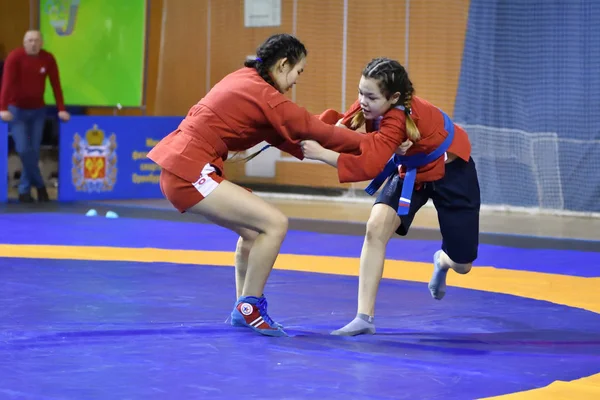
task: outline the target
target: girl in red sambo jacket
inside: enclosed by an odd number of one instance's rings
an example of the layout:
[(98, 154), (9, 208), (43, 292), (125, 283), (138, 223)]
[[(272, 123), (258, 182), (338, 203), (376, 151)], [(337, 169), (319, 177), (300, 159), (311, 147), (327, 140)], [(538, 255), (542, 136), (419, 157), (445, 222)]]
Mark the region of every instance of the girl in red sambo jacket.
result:
[(288, 229), (288, 220), (282, 212), (249, 191), (225, 179), (224, 163), (230, 151), (244, 151), (264, 141), (299, 158), (303, 158), (299, 143), (303, 139), (313, 139), (326, 146), (344, 152), (350, 152), (359, 147), (361, 134), (325, 123), (291, 101), (283, 94), (293, 86), (305, 67), (307, 51), (302, 43), (292, 35), (280, 34), (268, 38), (257, 50), (257, 59), (247, 61), (244, 67), (228, 75), (215, 85), (205, 97), (192, 107), (177, 129), (162, 140), (149, 152), (148, 157), (162, 167), (160, 186), (165, 196), (179, 211), (198, 214), (219, 225), (232, 230), (240, 236), (236, 251), (236, 286), (238, 298), (231, 315), (231, 323), (235, 326), (244, 326), (264, 335), (285, 336), (282, 326), (269, 317), (263, 291)]

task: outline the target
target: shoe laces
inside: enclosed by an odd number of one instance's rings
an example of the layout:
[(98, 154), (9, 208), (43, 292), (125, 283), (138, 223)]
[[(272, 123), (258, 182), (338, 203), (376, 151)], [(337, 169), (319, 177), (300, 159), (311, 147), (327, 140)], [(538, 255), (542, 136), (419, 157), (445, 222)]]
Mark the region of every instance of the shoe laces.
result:
[(261, 297), (257, 303), (256, 304), (262, 317), (269, 325), (273, 326), (274, 322), (268, 314), (267, 309), (267, 305), (268, 307), (267, 301), (265, 297)]

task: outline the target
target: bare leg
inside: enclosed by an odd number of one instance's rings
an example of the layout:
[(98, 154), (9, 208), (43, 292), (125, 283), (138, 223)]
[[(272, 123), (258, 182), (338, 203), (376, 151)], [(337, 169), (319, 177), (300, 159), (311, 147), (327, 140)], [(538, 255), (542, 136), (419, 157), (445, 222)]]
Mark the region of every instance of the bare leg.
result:
[(246, 296), (261, 297), (268, 277), (274, 264), (287, 231), (288, 225), (287, 217), (276, 208), (250, 192), (228, 181), (222, 181), (215, 190), (203, 200), (188, 210), (188, 212), (202, 215), (218, 225), (228, 228), (240, 233), (245, 229), (257, 232), (253, 245), (250, 247), (247, 260), (247, 269), (241, 295)]
[(250, 230), (244, 229), (240, 232), (240, 236), (237, 243), (235, 255), (235, 271), (236, 293), (236, 299), (242, 296), (242, 292), (246, 276), (250, 251), (258, 234), (257, 232)]
[(389, 241), (400, 225), (400, 219), (394, 209), (384, 204), (376, 204), (373, 208), (367, 224), (366, 234), (361, 253), (360, 262), (358, 303), (358, 313), (366, 314), (370, 316), (374, 316), (375, 303), (378, 290), (384, 267), (386, 248)]
[(382, 277), (387, 243), (400, 225), (400, 219), (394, 209), (384, 204), (376, 204), (373, 208), (367, 224), (366, 234), (361, 253), (359, 277), (358, 304), (358, 317), (342, 328), (331, 333), (335, 335), (345, 335), (352, 336), (363, 333), (375, 333), (375, 328), (373, 322), (375, 303), (380, 281)]

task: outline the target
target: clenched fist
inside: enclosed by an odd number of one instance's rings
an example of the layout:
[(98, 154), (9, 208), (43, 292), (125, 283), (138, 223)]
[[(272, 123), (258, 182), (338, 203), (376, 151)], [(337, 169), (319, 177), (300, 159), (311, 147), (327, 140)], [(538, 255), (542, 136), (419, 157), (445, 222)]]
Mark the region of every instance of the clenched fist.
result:
[(324, 149), (318, 142), (311, 140), (306, 140), (301, 142), (301, 148), (305, 158), (311, 159), (318, 160), (320, 159)]

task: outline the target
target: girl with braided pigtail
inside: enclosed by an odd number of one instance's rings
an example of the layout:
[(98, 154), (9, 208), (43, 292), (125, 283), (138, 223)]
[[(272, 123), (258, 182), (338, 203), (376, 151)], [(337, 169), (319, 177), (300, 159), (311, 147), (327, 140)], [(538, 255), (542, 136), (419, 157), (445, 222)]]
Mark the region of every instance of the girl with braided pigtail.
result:
[(374, 315), (375, 301), (384, 266), (386, 246), (394, 233), (405, 237), (418, 210), (431, 198), (437, 211), (443, 241), (441, 247), (433, 256), (434, 268), (428, 287), (433, 298), (441, 301), (446, 291), (446, 274), (450, 268), (460, 274), (469, 273), (478, 251), (480, 193), (475, 164), (470, 156), (471, 148), (466, 132), (458, 126), (442, 111), (425, 100), (415, 96), (412, 84), (404, 67), (396, 61), (388, 58), (378, 58), (371, 61), (363, 71), (359, 86), (359, 98), (337, 123), (355, 130), (363, 126), (368, 133), (360, 144), (360, 151), (355, 154), (340, 153), (312, 141), (302, 141), (304, 157), (322, 161), (337, 168), (340, 182), (357, 182), (374, 179), (366, 190), (372, 196), (387, 179), (376, 200), (367, 224), (360, 262), (357, 316), (349, 324), (331, 333), (335, 335), (375, 334)]
[(149, 152), (148, 157), (161, 167), (160, 186), (166, 198), (181, 212), (188, 212), (201, 215), (220, 226), (230, 229), (239, 235), (235, 259), (237, 300), (231, 313), (231, 325), (245, 327), (264, 335), (286, 336), (282, 326), (271, 319), (267, 311), (267, 303), (263, 291), (287, 231), (288, 221), (282, 212), (249, 191), (225, 179), (224, 164), (229, 152), (244, 151), (264, 141), (301, 159), (303, 155), (299, 144), (301, 140), (312, 139), (343, 153), (357, 148), (364, 135), (328, 124), (294, 103), (283, 94), (293, 86), (304, 69), (307, 52), (305, 46), (295, 37), (285, 34), (270, 36), (257, 50), (257, 59), (246, 62), (244, 67), (229, 74), (213, 87), (205, 97), (192, 107), (177, 129), (165, 137)]

